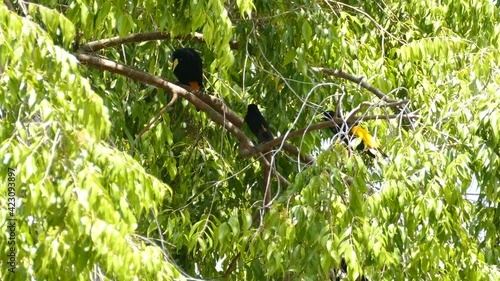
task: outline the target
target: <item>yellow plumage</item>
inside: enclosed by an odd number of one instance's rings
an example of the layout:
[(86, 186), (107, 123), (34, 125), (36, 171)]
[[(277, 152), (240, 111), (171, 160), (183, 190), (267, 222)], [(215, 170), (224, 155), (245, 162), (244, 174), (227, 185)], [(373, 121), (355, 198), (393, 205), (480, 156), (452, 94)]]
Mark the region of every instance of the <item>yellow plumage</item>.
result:
[(370, 135), (370, 133), (361, 127), (359, 126), (353, 126), (351, 130), (352, 133), (363, 140), (364, 144), (368, 147), (366, 148), (373, 148), (377, 149), (379, 148), (379, 144), (378, 143), (374, 138), (374, 137)]

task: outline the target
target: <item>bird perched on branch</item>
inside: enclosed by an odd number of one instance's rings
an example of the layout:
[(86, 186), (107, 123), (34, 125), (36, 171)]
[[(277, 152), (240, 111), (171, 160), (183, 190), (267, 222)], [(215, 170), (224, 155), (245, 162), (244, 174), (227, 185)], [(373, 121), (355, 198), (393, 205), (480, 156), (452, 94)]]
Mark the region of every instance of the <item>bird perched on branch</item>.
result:
[[(350, 141), (354, 136), (360, 138), (361, 142), (356, 146), (356, 150), (362, 151), (366, 151), (367, 154), (373, 158), (377, 157), (376, 156), (376, 152), (380, 153), (384, 157), (389, 157), (379, 148), (379, 144), (375, 138), (367, 131), (360, 126), (358, 122), (353, 123), (351, 122), (346, 122), (342, 124), (336, 124), (329, 129), (336, 135), (340, 133), (340, 138), (348, 145), (350, 145)], [(336, 117), (334, 111), (329, 110), (323, 113), (324, 117), (322, 118), (326, 121), (333, 121), (333, 118)]]
[(198, 53), (194, 49), (190, 48), (183, 48), (175, 50), (172, 56), (173, 68), (174, 75), (175, 75), (181, 84), (187, 85), (196, 90), (203, 90), (204, 88), (202, 80), (202, 61)]
[(249, 104), (248, 106), (247, 113), (244, 119), (251, 131), (258, 139), (259, 143), (265, 142), (274, 139), (273, 133), (271, 131), (268, 124), (255, 104)]

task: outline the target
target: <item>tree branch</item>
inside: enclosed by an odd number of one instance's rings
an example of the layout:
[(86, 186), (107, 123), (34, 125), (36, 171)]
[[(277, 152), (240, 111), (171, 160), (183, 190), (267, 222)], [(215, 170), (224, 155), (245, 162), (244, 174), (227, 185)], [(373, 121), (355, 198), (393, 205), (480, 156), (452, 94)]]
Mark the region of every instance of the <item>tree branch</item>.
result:
[(410, 101), (406, 100), (403, 100), (401, 101), (397, 101), (391, 102), (384, 104), (376, 104), (365, 101), (366, 102), (362, 102), (356, 107), (350, 111), (348, 117), (352, 115), (354, 115), (358, 112), (363, 108), (368, 107), (397, 107), (401, 105), (406, 104)]
[(11, 12), (16, 12), (14, 7), (10, 1), (11, 0), (4, 0), (4, 4), (7, 6), (8, 10), (13, 11)]
[(262, 172), (263, 182), (262, 189), (264, 196), (263, 202), (264, 210), (266, 210), (270, 202), (272, 197), (271, 190), (271, 171), (274, 170), (271, 164), (271, 161), (272, 155), (269, 154), (270, 151), (266, 151), (268, 152), (262, 156), (264, 157), (259, 157), (259, 160), (262, 166)]
[(307, 165), (311, 165), (314, 164), (315, 160), (315, 158), (314, 157), (310, 155), (305, 153), (301, 153), (299, 149), (295, 146), (289, 143), (285, 142), (284, 144), (283, 142), (283, 149), (290, 154), (291, 154), (298, 158)]
[(231, 261), (228, 267), (224, 273), (223, 277), (226, 279), (234, 270), (235, 269), (236, 263), (240, 257), (241, 256), (241, 252), (238, 252), (238, 253)]
[[(250, 154), (242, 154), (241, 156), (246, 158), (251, 157), (256, 153), (262, 152), (271, 149), (271, 148), (280, 144), (287, 140), (306, 134), (308, 132), (330, 127), (334, 124), (342, 124), (343, 120), (340, 118), (334, 118), (333, 117), (334, 121), (325, 121), (320, 123), (314, 124), (302, 129), (300, 129), (287, 135), (285, 140), (285, 136), (278, 137), (270, 141), (264, 143), (258, 146), (252, 151), (248, 151)], [(314, 158), (310, 157), (313, 159), (305, 159), (309, 162), (314, 162)]]
[[(87, 54), (78, 54), (76, 57), (81, 63), (89, 66), (119, 74), (134, 80), (160, 88), (170, 93), (175, 94), (187, 100), (201, 110), (207, 113), (212, 120), (218, 124), (224, 127), (240, 141), (240, 156), (247, 158), (263, 150), (257, 151), (250, 140), (240, 129), (244, 121), (241, 117), (226, 106), (218, 99), (212, 96), (204, 94), (199, 91), (194, 91), (190, 92), (190, 88), (182, 85), (177, 85), (160, 77), (143, 72), (113, 61), (111, 60)], [(314, 158), (308, 154), (302, 155), (297, 147), (290, 144), (284, 144), (283, 149), (291, 154), (301, 158), (304, 162), (309, 163), (314, 162)], [(280, 182), (285, 183), (286, 179), (282, 177), (278, 176)], [(243, 155), (250, 155), (246, 157)]]
[[(80, 46), (79, 51), (90, 52), (96, 52), (102, 49), (116, 46), (124, 44), (141, 42), (157, 40), (164, 40), (172, 38), (169, 32), (147, 32), (145, 33), (137, 33), (128, 35), (124, 37), (116, 37), (94, 41), (89, 42), (84, 44)], [(200, 42), (205, 42), (203, 34), (195, 32), (195, 33), (183, 36), (179, 35), (174, 37), (173, 39), (182, 39), (195, 41)], [(239, 43), (235, 41), (231, 41), (230, 44), (231, 49), (239, 49)]]
[(353, 75), (347, 73), (340, 70), (334, 70), (326, 68), (318, 67), (312, 67), (312, 70), (319, 72), (321, 72), (327, 75), (333, 76), (347, 80), (357, 84), (376, 95), (378, 97), (382, 100), (388, 102), (394, 103), (395, 102), (399, 102), (399, 101), (389, 98), (388, 96), (378, 89), (372, 86), (366, 82), (364, 82), (362, 77), (357, 77)]
[(262, 149), (264, 149), (268, 146), (272, 146), (272, 144), (276, 145), (284, 141), (288, 140), (301, 136), (305, 135), (306, 133), (322, 129), (331, 127), (335, 124), (342, 124), (344, 121), (340, 118), (333, 118), (333, 121), (325, 121), (311, 125), (288, 134), (285, 139), (285, 136), (282, 136), (264, 144), (258, 147), (257, 146), (257, 150), (260, 150), (262, 146)]
[[(287, 188), (290, 184), (290, 182), (283, 177), (276, 169), (271, 169), (273, 175), (276, 176), (280, 183), (286, 186)], [(268, 154), (262, 154), (261, 152), (259, 159), (259, 160), (263, 166), (270, 167), (271, 167), (271, 163), (269, 158), (264, 157)], [(271, 152), (270, 150), (269, 152)]]
[[(267, 207), (270, 202), (271, 198), (270, 187), (270, 178), (269, 173), (272, 172), (278, 179), (281, 183), (288, 187), (290, 184), (281, 174), (271, 167), (270, 158), (266, 157), (271, 154), (265, 154), (260, 153), (259, 161), (263, 167), (264, 173), (263, 171), (264, 183), (263, 189), (264, 197), (264, 208), (259, 208), (256, 213), (252, 218), (252, 226), (256, 222), (258, 217), (261, 215), (261, 211), (264, 212), (263, 215), (265, 214)], [(241, 256), (241, 251), (235, 256), (234, 256), (224, 273), (223, 277), (226, 278), (235, 270), (236, 263)], [(247, 251), (249, 243), (244, 250)]]
[[(156, 81), (157, 85), (150, 81), (153, 78), (164, 80), (163, 78), (139, 71), (133, 69), (122, 64), (107, 59), (89, 55), (90, 54), (80, 54), (76, 56), (82, 63), (112, 72), (124, 75), (135, 80), (162, 88), (161, 81)], [(117, 37), (90, 42), (80, 46), (80, 50), (94, 52), (107, 47), (111, 47), (132, 42), (139, 42), (153, 40), (169, 39), (171, 34), (163, 32), (144, 33), (132, 34), (123, 38)], [(239, 115), (223, 104), (221, 100), (209, 95), (201, 94), (183, 85), (177, 85), (191, 93), (196, 95), (197, 99), (201, 99), (204, 103), (209, 105), (221, 115), (228, 120), (238, 128), (242, 128), (244, 120)], [(283, 149), (287, 152), (297, 157), (306, 163), (310, 163), (314, 162), (314, 158), (306, 154), (302, 155), (297, 147), (290, 144), (284, 144)], [(247, 141), (245, 140), (240, 147), (240, 155), (255, 155), (256, 152), (251, 152), (250, 146), (244, 145)], [(179, 37), (204, 42), (203, 35), (199, 33), (194, 33), (194, 35)], [(181, 95), (181, 96), (194, 104), (197, 108), (201, 108), (201, 101), (193, 101)], [(238, 48), (238, 42), (231, 42), (231, 48)], [(241, 141), (243, 139), (241, 136), (235, 135)], [(168, 92), (174, 93), (165, 87), (164, 89)]]
[(370, 115), (359, 117), (354, 116), (347, 119), (347, 122), (356, 122), (366, 120), (385, 120), (398, 119), (400, 118), (405, 120), (418, 119), (422, 116), (410, 114), (408, 115), (404, 115), (390, 114), (388, 115)]
[[(417, 115), (372, 115), (370, 116), (352, 116), (345, 119), (334, 117), (332, 121), (325, 121), (308, 126), (308, 127), (297, 130), (287, 135), (286, 138), (283, 136), (279, 137), (255, 147), (255, 149), (246, 151), (250, 154), (243, 153), (241, 156), (246, 158), (251, 157), (255, 154), (268, 150), (275, 146), (280, 145), (284, 140), (287, 141), (294, 138), (305, 135), (307, 133), (325, 128), (329, 128), (335, 124), (341, 124), (345, 122), (356, 123), (365, 120), (387, 120), (399, 118), (404, 119), (417, 119), (421, 117)], [(308, 164), (310, 162), (314, 162), (314, 158), (307, 158), (307, 157), (303, 160)], [(288, 145), (292, 146), (291, 150), (296, 147), (285, 142), (283, 146)], [(311, 157), (309, 155), (306, 156)], [(299, 151), (296, 152), (300, 153)]]
[[(238, 128), (235, 126), (210, 106), (200, 99), (200, 96), (206, 95), (199, 91), (190, 92), (188, 87), (180, 86), (168, 81), (164, 78), (149, 74), (110, 60), (87, 54), (77, 54), (77, 59), (83, 64), (122, 75), (131, 79), (160, 88), (174, 95), (176, 94), (193, 104), (202, 111), (206, 112), (213, 121), (222, 126), (232, 134), (239, 140), (241, 145), (240, 150), (248, 149), (253, 147), (253, 145), (249, 138)], [(228, 112), (224, 112), (225, 117), (231, 114)]]
[[(190, 92), (190, 88), (183, 85), (177, 85), (163, 78), (140, 71), (111, 60), (87, 54), (78, 54), (77, 59), (83, 64), (122, 75), (131, 79), (160, 88), (174, 95), (170, 104), (175, 102), (175, 96), (179, 96), (189, 101), (202, 111), (206, 112), (213, 121), (222, 126), (239, 140), (240, 144), (240, 155), (254, 155), (258, 153), (250, 139), (239, 129), (243, 124), (243, 119), (238, 115), (227, 107), (218, 99), (212, 96), (206, 95), (199, 91), (194, 91)], [(283, 144), (284, 150), (295, 155), (304, 158), (307, 163), (312, 163), (315, 159), (308, 155), (301, 156), (299, 149), (290, 144)], [(282, 184), (289, 186), (290, 183), (274, 169), (270, 169), (272, 172)], [(156, 120), (157, 118), (152, 120), (148, 126), (139, 133), (137, 140)], [(264, 167), (271, 167), (269, 162), (260, 160)], [(157, 116), (161, 115), (169, 106), (167, 104)], [(217, 112), (214, 108), (218, 108)], [(262, 156), (261, 159), (266, 159)]]
[(178, 97), (178, 95), (177, 94), (173, 94), (171, 101), (161, 109), (147, 125), (137, 136), (136, 139), (137, 142), (145, 132), (149, 130), (149, 129), (166, 110), (170, 107), (177, 101)]

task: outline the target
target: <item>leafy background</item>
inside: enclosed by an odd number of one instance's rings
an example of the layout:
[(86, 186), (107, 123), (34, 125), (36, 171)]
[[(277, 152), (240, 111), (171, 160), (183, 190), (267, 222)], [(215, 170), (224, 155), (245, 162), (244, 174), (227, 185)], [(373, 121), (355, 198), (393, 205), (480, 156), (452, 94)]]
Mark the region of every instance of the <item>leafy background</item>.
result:
[[(6, 207), (8, 167), (16, 169), (17, 271), (9, 274), (4, 254), (1, 261), (1, 280), (119, 280), (216, 279), (249, 280), (277, 279), (323, 280), (336, 277), (354, 280), (363, 276), (371, 280), (499, 280), (500, 200), (500, 82), (499, 61), (500, 23), (498, 3), (486, 0), (428, 1), (202, 1), (41, 1), (34, 3), (5, 0), (0, 5), (0, 157), (2, 163), (0, 203)], [(278, 136), (318, 122), (317, 114), (336, 105), (337, 99), (346, 114), (363, 102), (372, 103), (357, 115), (381, 115), (380, 119), (363, 122), (363, 126), (376, 135), (390, 159), (372, 160), (359, 153), (349, 154), (342, 144), (325, 145), (324, 140), (333, 137), (328, 130), (319, 130), (291, 140), (302, 152), (316, 155), (316, 163), (307, 165), (277, 149), (276, 168), (290, 183), (289, 187), (272, 180), (273, 203), (259, 216), (263, 206), (262, 167), (257, 160), (240, 157), (238, 139), (182, 98), (176, 101), (146, 133), (136, 140), (138, 134), (173, 97), (169, 92), (125, 76), (80, 64), (76, 55), (82, 52), (80, 45), (97, 40), (155, 31), (169, 32), (169, 39), (122, 44), (98, 50), (94, 54), (175, 82), (169, 63), (172, 51), (183, 46), (198, 49), (203, 57), (206, 89), (243, 117), (248, 103), (257, 103)], [(383, 107), (384, 102), (356, 83), (314, 71), (313, 67), (339, 69), (358, 77), (396, 100), (408, 100), (407, 109), (420, 117), (410, 123), (397, 108)], [(3, 230), (0, 248), (7, 255), (9, 234)], [(203, 41), (184, 37), (195, 32), (203, 33)], [(6, 222), (8, 209), (0, 208), (0, 218)], [(399, 117), (388, 121), (381, 117), (397, 113)], [(338, 273), (344, 261), (348, 270)], [(253, 139), (246, 126), (241, 129)]]

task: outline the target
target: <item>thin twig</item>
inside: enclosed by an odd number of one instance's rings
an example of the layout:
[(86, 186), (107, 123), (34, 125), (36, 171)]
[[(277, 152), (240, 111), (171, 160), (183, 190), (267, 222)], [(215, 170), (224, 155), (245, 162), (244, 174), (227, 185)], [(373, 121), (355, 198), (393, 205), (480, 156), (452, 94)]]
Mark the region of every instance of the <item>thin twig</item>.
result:
[(47, 168), (45, 171), (44, 176), (40, 182), (44, 182), (45, 180), (49, 175), (53, 162), (56, 157), (56, 149), (61, 139), (61, 128), (58, 128), (55, 135), (53, 142), (52, 148), (51, 149), (51, 153), (49, 163)]
[(356, 122), (364, 120), (389, 120), (396, 119), (400, 118), (405, 120), (418, 119), (420, 118), (420, 116), (411, 114), (409, 115), (402, 115), (391, 114), (387, 115), (370, 115), (359, 117), (351, 117), (346, 120), (348, 122)]
[(340, 78), (345, 79), (354, 83), (358, 84), (362, 87), (371, 92), (381, 99), (381, 100), (392, 103), (396, 102), (400, 101), (396, 100), (390, 98), (381, 91), (366, 82), (363, 81), (363, 77), (357, 77), (348, 73), (344, 72), (341, 70), (335, 70), (326, 68), (318, 67), (312, 67), (312, 70), (319, 72), (321, 72), (328, 75), (333, 76)]
[(141, 130), (141, 131), (137, 136), (135, 141), (137, 142), (142, 136), (146, 131), (148, 131), (151, 126), (159, 119), (161, 115), (177, 101), (178, 97), (178, 95), (177, 94), (173, 94), (171, 101), (160, 110), (147, 125), (146, 127)]
[(359, 104), (358, 106), (351, 110), (347, 116), (349, 120), (350, 115), (351, 116), (354, 115), (358, 112), (363, 108), (368, 107), (399, 107), (400, 105), (404, 105), (408, 104), (409, 101), (407, 100), (400, 100), (402, 101), (397, 101), (386, 103), (387, 104), (371, 103), (366, 101)]
[[(357, 77), (342, 71), (319, 67), (312, 67), (313, 71), (321, 72), (328, 75), (333, 76), (344, 79), (356, 83), (363, 88), (369, 91), (384, 101), (391, 104), (398, 104), (397, 108), (399, 108), (404, 114), (409, 115), (411, 114), (409, 107), (408, 108), (409, 102), (406, 100), (400, 101), (389, 98), (388, 95), (384, 94), (383, 92), (364, 81), (362, 77)], [(411, 125), (412, 129), (414, 129), (413, 123)]]
[(300, 159), (303, 163), (307, 165), (311, 165), (314, 164), (315, 160), (315, 158), (309, 154), (303, 153), (301, 153), (299, 149), (294, 145), (285, 142), (284, 144), (283, 142), (283, 149), (290, 154), (291, 154), (298, 158), (300, 157)]

